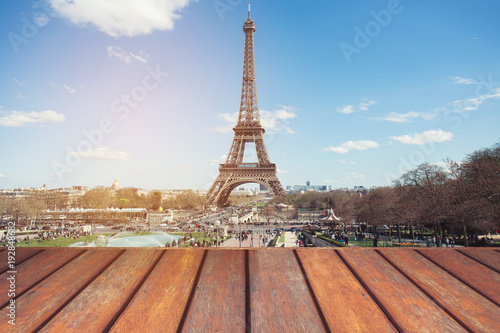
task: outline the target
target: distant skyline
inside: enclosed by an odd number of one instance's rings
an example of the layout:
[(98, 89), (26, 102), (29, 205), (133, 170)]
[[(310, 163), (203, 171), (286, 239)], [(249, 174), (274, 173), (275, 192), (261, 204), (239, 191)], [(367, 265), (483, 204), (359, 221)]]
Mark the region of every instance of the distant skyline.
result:
[[(218, 163), (224, 162), (232, 140), (240, 102), (244, 42), (243, 23), (247, 16), (247, 2), (222, 0), (145, 0), (141, 1), (57, 0), (5, 0), (0, 5), (0, 58), (2, 65), (0, 76), (0, 188), (35, 187), (110, 186), (116, 177), (122, 186), (151, 189), (176, 188), (208, 189), (218, 173)], [(256, 26), (255, 47), (258, 99), (267, 148), (271, 161), (277, 165), (279, 178), (284, 187), (307, 183), (334, 187), (385, 186), (406, 171), (424, 162), (442, 164), (444, 159), (463, 160), (468, 153), (500, 142), (500, 29), (498, 1), (443, 0), (438, 2), (402, 0), (289, 2), (291, 1), (251, 1), (251, 14)], [(257, 159), (254, 152), (245, 157), (248, 162)]]

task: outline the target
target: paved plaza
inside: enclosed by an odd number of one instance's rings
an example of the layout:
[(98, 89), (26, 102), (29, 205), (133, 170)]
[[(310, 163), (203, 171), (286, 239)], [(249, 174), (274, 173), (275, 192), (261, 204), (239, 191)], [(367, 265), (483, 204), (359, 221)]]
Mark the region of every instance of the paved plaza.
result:
[[(240, 246), (240, 240), (235, 238), (227, 239), (222, 245), (222, 247), (259, 247), (259, 236), (257, 233), (255, 238), (254, 236), (253, 244), (250, 236), (248, 239), (242, 241)], [(276, 247), (298, 247), (296, 240), (297, 238), (293, 232), (285, 232), (284, 234), (285, 238), (284, 242), (277, 242)], [(264, 247), (268, 245), (272, 240), (270, 237), (264, 246), (261, 241), (260, 247)]]

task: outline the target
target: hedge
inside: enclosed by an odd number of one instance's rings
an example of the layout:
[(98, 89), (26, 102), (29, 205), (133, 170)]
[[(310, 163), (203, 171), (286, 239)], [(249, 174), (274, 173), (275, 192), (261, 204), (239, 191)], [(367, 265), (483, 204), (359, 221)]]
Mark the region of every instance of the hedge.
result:
[(349, 246), (341, 242), (336, 241), (328, 237), (321, 235), (317, 235), (317, 237), (321, 238), (321, 239), (326, 241), (336, 246), (340, 247), (344, 247)]

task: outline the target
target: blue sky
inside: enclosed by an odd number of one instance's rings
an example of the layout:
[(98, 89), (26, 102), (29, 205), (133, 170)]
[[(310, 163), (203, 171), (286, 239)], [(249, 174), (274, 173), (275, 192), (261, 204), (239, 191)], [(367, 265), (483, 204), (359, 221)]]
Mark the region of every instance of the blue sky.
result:
[[(218, 173), (218, 165), (229, 151), (240, 100), (244, 37), (242, 26), (247, 14), (247, 2), (235, 0), (161, 0), (126, 1), (72, 0), (28, 1), (6, 0), (0, 4), (0, 83), (0, 188), (39, 187), (59, 188), (73, 185), (108, 186), (117, 178), (122, 186), (149, 188), (181, 188), (208, 189)], [(310, 183), (340, 187), (388, 185), (403, 172), (424, 162), (440, 163), (447, 158), (458, 160), (477, 149), (491, 146), (500, 140), (500, 20), (500, 2), (491, 0), (477, 1), (454, 0), (442, 1), (268, 1), (252, 1), (252, 18), (256, 23), (255, 44), (258, 99), (267, 148), (272, 162), (277, 164), (283, 186)]]

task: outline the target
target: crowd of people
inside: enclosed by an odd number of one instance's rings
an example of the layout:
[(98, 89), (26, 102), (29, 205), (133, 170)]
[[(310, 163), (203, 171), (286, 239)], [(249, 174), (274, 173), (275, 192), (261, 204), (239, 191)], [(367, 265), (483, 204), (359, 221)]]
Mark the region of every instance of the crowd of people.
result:
[(349, 239), (347, 235), (348, 234), (337, 232), (336, 233), (332, 233), (331, 238), (332, 239), (338, 242), (343, 243), (346, 245), (350, 244), (349, 243)]
[[(82, 231), (77, 229), (72, 230), (60, 228), (52, 230), (41, 231), (34, 235), (16, 236), (14, 243), (18, 243), (25, 242), (26, 245), (28, 245), (32, 242), (41, 242), (47, 240), (54, 240), (59, 237), (77, 239), (82, 236), (87, 236), (91, 235), (91, 232)], [(4, 242), (4, 246), (8, 246), (6, 240), (7, 242), (7, 232), (5, 231), (2, 235), (0, 242)], [(30, 227), (26, 227), (19, 231), (23, 231), (38, 230)]]

